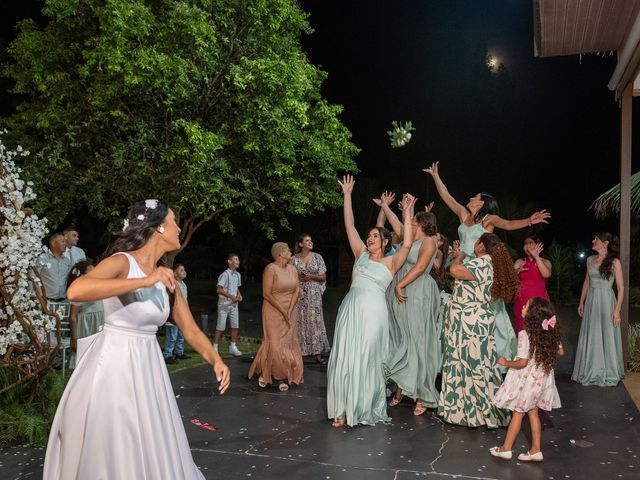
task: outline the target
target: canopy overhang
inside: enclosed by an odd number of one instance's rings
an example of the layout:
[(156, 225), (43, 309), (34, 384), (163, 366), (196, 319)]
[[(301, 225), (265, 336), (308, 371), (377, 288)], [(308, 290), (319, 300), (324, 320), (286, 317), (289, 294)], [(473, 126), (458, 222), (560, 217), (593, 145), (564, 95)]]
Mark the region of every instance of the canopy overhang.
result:
[(534, 48), (536, 57), (546, 57), (581, 54), (617, 52), (617, 64), (607, 86), (610, 90), (614, 91), (621, 108), (620, 175), (620, 258), (622, 266), (624, 282), (624, 298), (622, 308), (622, 321), (623, 347), (625, 363), (628, 359), (628, 345), (627, 340), (629, 320), (629, 307), (628, 303), (631, 223), (631, 182), (632, 118), (632, 96), (640, 94), (640, 81), (638, 74), (640, 67), (640, 0), (533, 0), (534, 12)]

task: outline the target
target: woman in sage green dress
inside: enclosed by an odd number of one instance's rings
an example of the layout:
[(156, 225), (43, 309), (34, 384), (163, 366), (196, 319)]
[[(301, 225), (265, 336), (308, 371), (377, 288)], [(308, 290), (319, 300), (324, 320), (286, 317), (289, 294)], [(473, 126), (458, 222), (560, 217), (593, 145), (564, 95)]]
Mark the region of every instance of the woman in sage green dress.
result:
[(407, 260), (397, 273), (387, 292), (387, 303), (389, 310), (389, 353), (385, 363), (386, 377), (396, 382), (397, 390), (389, 405), (394, 406), (399, 404), (404, 394), (416, 402), (414, 415), (422, 415), (428, 408), (436, 408), (438, 400), (438, 393), (435, 385), (441, 357), (438, 323), (439, 301), (439, 289), (430, 272), (436, 258), (437, 244), (434, 237), (436, 233), (435, 225), (430, 222), (426, 212), (419, 212), (412, 218), (412, 226), (415, 239), (409, 253)]
[(414, 198), (407, 194), (403, 200), (403, 211), (407, 212), (404, 223), (404, 242), (393, 256), (384, 257), (385, 251), (391, 247), (391, 233), (386, 229), (374, 228), (369, 231), (364, 244), (355, 227), (351, 199), (354, 182), (353, 177), (348, 175), (340, 182), (344, 197), (344, 223), (350, 246), (356, 259), (353, 269), (351, 288), (341, 303), (337, 316), (333, 345), (328, 364), (327, 381), (327, 401), (328, 417), (333, 420), (332, 426), (339, 427), (346, 425), (373, 424), (390, 420), (386, 412), (385, 379), (383, 365), (388, 349), (388, 316), (385, 298), (385, 292), (394, 275), (404, 262), (411, 246), (413, 238), (409, 212), (415, 202)]
[[(507, 230), (517, 230), (540, 223), (548, 223), (549, 213), (544, 210), (533, 213), (529, 218), (517, 220), (507, 220), (500, 217), (498, 204), (494, 197), (486, 193), (482, 192), (470, 198), (465, 207), (452, 197), (439, 175), (437, 161), (428, 168), (423, 170), (433, 177), (438, 193), (447, 206), (457, 215), (460, 221), (458, 232), (460, 243), (460, 248), (468, 258), (472, 258), (474, 254), (474, 244), (483, 233), (493, 233), (495, 228)], [(517, 340), (504, 301), (496, 300), (490, 305), (495, 317), (493, 334), (499, 356), (507, 358), (514, 358), (517, 348)]]
[[(578, 311), (582, 319), (576, 354), (572, 380), (584, 385), (611, 386), (617, 385), (624, 375), (624, 369), (620, 323), (620, 315), (624, 289), (622, 269), (618, 254), (618, 238), (610, 233), (597, 233), (593, 240), (593, 248), (598, 254), (587, 259), (587, 270), (583, 284)], [(615, 279), (617, 295), (616, 297), (612, 287)]]
[(449, 334), (444, 353), (442, 371), (442, 388), (437, 412), (446, 422), (470, 427), (486, 426), (492, 428), (508, 425), (510, 418), (509, 411), (496, 408), (490, 402), (502, 382), (500, 372), (496, 367), (498, 358), (492, 333), (495, 319), (490, 304), (492, 298), (510, 301), (516, 293), (518, 283), (513, 264), (506, 248), (496, 235), (485, 232), (476, 243), (474, 249), (475, 257), (464, 261), (464, 253), (456, 249), (449, 273), (456, 279), (453, 293), (449, 301), (445, 329)]

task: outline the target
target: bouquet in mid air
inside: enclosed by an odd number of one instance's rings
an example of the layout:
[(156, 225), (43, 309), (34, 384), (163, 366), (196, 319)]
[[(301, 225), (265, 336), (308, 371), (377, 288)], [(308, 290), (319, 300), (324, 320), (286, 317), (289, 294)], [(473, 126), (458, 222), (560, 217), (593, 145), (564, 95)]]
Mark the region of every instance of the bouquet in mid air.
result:
[(388, 131), (387, 132), (390, 138), (390, 143), (393, 148), (397, 148), (404, 147), (410, 141), (412, 136), (411, 132), (416, 129), (412, 127), (412, 123), (409, 121), (403, 124), (394, 120), (392, 123), (392, 130)]

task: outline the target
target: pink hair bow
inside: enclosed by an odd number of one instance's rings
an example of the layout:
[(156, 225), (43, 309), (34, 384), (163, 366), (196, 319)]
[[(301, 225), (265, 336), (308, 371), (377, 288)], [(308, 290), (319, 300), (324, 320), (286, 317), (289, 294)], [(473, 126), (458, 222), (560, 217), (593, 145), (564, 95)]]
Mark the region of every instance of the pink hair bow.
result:
[(550, 326), (553, 329), (556, 325), (556, 317), (555, 315), (547, 319), (543, 320), (542, 325), (542, 329), (544, 330), (548, 330)]

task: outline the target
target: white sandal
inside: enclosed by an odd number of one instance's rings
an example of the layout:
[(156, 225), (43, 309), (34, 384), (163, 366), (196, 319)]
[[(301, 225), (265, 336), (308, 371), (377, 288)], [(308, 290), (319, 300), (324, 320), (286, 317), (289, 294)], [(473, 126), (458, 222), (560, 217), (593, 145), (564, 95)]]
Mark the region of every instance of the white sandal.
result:
[(264, 377), (259, 376), (258, 383), (259, 387), (264, 388), (268, 385), (267, 384), (263, 378)]
[(526, 453), (522, 453), (518, 455), (518, 460), (524, 462), (542, 462), (543, 460), (543, 455), (541, 451), (534, 454), (531, 454), (527, 451)]
[(512, 451), (501, 451), (501, 447), (495, 446), (489, 449), (490, 453), (490, 454), (495, 457), (500, 458), (504, 460), (511, 460), (512, 458)]
[(287, 391), (289, 389), (289, 385), (283, 382), (281, 383), (280, 383), (278, 387), (281, 392)]

